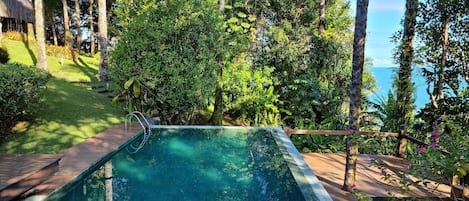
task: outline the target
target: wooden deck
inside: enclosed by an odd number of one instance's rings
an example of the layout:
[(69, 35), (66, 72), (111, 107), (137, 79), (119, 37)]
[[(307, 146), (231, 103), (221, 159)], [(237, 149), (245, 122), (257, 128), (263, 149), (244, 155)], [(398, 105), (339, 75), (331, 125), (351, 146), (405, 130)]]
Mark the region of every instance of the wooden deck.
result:
[[(450, 194), (450, 186), (442, 184), (437, 186), (433, 183), (426, 187), (425, 186), (411, 187), (409, 191), (405, 194), (400, 194), (399, 184), (387, 182), (381, 179), (382, 177), (381, 169), (375, 166), (370, 166), (370, 162), (373, 160), (377, 160), (383, 162), (388, 167), (385, 171), (391, 173), (405, 169), (402, 159), (392, 156), (359, 155), (358, 159), (356, 181), (356, 189), (363, 195), (374, 198), (397, 197), (435, 198), (447, 198)], [(354, 196), (347, 192), (342, 190), (341, 189), (344, 180), (345, 166), (345, 154), (330, 154), (308, 153), (303, 153), (302, 156), (334, 200), (335, 201), (347, 201), (354, 200)]]
[[(123, 124), (119, 124), (112, 127), (66, 150), (60, 155), (29, 155), (7, 154), (0, 154), (0, 201), (6, 201), (18, 198), (18, 196), (38, 196), (40, 200), (53, 191), (68, 182), (98, 161), (104, 156), (112, 151), (116, 150), (119, 146), (137, 133), (142, 128), (139, 126), (133, 126), (126, 130)], [(29, 195), (21, 195), (27, 191)]]
[(26, 154), (0, 154), (0, 200), (6, 201), (10, 200), (23, 193), (44, 181), (50, 176), (58, 170), (58, 162), (61, 156), (62, 155), (56, 155), (36, 154), (32, 155)]

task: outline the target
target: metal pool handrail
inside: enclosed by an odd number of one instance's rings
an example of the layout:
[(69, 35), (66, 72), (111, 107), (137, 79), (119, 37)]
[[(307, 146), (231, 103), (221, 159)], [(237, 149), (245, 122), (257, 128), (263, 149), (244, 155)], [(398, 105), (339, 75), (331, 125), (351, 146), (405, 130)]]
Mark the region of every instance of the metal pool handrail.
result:
[(143, 130), (143, 139), (139, 144), (138, 146), (135, 146), (131, 144), (130, 145), (127, 149), (128, 152), (131, 153), (135, 153), (139, 151), (145, 145), (149, 138), (151, 134), (151, 124), (150, 124), (142, 113), (137, 111), (134, 111), (126, 115), (125, 125), (125, 129), (127, 130), (128, 122), (131, 123), (132, 119), (133, 118), (137, 119)]

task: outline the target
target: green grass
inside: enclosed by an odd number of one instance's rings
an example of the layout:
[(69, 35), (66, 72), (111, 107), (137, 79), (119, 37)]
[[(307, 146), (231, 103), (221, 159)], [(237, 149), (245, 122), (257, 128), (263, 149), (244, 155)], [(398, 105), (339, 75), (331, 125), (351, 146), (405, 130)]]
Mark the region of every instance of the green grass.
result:
[[(111, 104), (110, 98), (102, 94), (99, 94), (90, 89), (88, 85), (99, 85), (96, 76), (98, 69), (98, 62), (96, 59), (87, 57), (80, 57), (77, 62), (65, 60), (61, 66), (61, 59), (54, 57), (48, 57), (49, 71), (52, 75), (51, 79), (47, 84), (47, 88), (43, 94), (43, 102), (35, 120), (31, 122), (23, 122), (16, 127), (17, 133), (9, 136), (5, 143), (0, 144), (0, 153), (60, 153), (65, 149), (70, 147), (108, 128), (113, 125), (123, 122), (125, 114), (122, 110)], [(3, 39), (3, 46), (7, 48), (11, 58), (10, 62), (22, 63), (28, 65), (33, 65), (35, 58), (35, 47), (29, 47), (22, 42)], [(86, 84), (76, 83), (77, 82), (86, 82)]]

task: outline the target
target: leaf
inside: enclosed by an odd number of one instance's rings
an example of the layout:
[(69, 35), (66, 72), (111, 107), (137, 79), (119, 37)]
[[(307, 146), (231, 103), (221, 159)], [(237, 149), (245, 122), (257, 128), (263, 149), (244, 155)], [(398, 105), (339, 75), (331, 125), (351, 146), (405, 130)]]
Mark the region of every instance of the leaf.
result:
[(247, 23), (243, 23), (245, 22), (241, 23), (241, 26), (245, 28), (249, 28), (251, 25)]
[(456, 170), (460, 173), (461, 173), (462, 176), (466, 176), (467, 174), (467, 173), (463, 168), (459, 168)]
[(246, 14), (242, 12), (239, 12), (237, 13), (238, 17), (242, 18), (246, 18), (248, 16)]
[(139, 82), (135, 82), (133, 86), (133, 90), (134, 94), (135, 97), (139, 97), (141, 92), (141, 88)]
[(250, 22), (254, 22), (256, 20), (256, 16), (254, 15), (249, 15), (248, 19)]
[(118, 95), (114, 97), (113, 98), (111, 102), (114, 104), (116, 104), (119, 98), (119, 95)]
[(135, 79), (134, 78), (133, 76), (132, 78), (131, 78), (127, 81), (126, 81), (124, 85), (124, 89), (129, 89), (129, 88), (133, 83)]

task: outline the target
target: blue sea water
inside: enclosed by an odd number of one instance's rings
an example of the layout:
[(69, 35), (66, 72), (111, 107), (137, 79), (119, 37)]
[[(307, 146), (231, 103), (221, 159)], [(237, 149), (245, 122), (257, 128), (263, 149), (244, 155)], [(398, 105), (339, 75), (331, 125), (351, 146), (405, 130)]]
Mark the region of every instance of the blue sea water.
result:
[[(371, 67), (369, 72), (372, 72), (375, 77), (377, 89), (370, 99), (375, 102), (380, 98), (387, 100), (388, 93), (392, 88), (394, 77), (397, 77), (397, 73), (398, 67)], [(412, 81), (414, 84), (414, 92), (413, 97), (415, 100), (416, 111), (417, 110), (425, 105), (425, 104), (430, 102), (430, 98), (426, 92), (426, 83), (425, 79), (422, 74), (420, 68), (414, 68), (412, 76)]]

